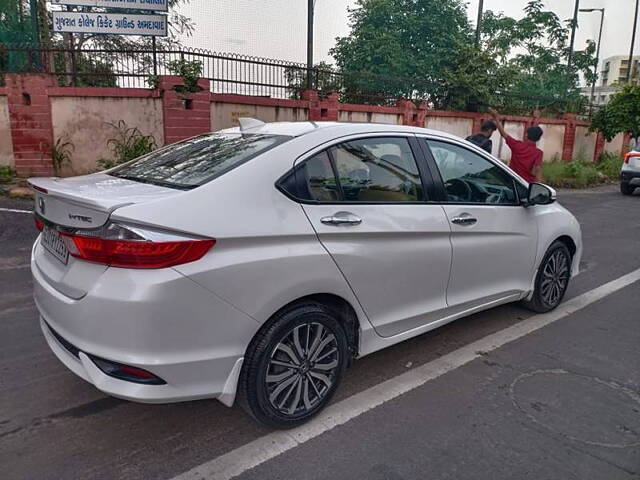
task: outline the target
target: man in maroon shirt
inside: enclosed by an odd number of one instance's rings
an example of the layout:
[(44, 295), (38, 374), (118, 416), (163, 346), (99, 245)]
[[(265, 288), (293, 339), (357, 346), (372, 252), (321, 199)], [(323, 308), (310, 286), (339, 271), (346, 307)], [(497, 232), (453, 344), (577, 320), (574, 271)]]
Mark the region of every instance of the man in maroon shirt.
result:
[(489, 108), (489, 112), (495, 121), (497, 128), (511, 150), (512, 154), (509, 166), (525, 180), (530, 183), (540, 181), (542, 168), (543, 154), (542, 150), (536, 147), (536, 142), (543, 136), (543, 130), (538, 126), (533, 126), (526, 129), (525, 136), (525, 140), (517, 140), (510, 136), (505, 130), (497, 111)]

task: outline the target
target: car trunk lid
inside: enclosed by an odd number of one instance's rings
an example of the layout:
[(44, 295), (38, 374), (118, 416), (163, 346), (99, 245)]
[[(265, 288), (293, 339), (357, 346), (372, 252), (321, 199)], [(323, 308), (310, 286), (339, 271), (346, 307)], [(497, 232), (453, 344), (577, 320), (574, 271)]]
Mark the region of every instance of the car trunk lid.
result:
[(28, 181), (35, 191), (35, 213), (43, 222), (43, 232), (34, 248), (33, 260), (38, 271), (51, 286), (68, 297), (76, 299), (82, 298), (108, 267), (80, 260), (70, 256), (58, 233), (76, 229), (95, 229), (105, 224), (114, 210), (123, 206), (147, 202), (182, 193), (180, 190), (114, 177), (104, 173), (98, 173), (79, 177), (65, 178), (32, 178)]

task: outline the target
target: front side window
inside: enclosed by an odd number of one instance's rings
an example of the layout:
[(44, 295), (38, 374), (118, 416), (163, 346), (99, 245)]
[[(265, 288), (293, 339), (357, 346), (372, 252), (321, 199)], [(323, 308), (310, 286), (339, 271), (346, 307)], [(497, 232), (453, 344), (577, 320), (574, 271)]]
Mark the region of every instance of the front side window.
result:
[(109, 175), (141, 182), (182, 189), (190, 189), (201, 185), (247, 161), (269, 150), (291, 138), (286, 136), (233, 133), (222, 133), (218, 133), (202, 135), (161, 149), (119, 167), (109, 172)]
[(444, 142), (429, 140), (427, 141), (444, 184), (448, 203), (470, 203), (514, 205), (518, 204), (515, 180), (506, 172), (486, 159), (475, 153), (462, 147)]

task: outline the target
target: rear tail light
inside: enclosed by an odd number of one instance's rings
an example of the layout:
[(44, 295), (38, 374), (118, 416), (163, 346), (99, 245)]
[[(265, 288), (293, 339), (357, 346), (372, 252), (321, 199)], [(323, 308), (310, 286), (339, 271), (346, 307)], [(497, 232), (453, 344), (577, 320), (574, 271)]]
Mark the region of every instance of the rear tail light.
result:
[(109, 223), (99, 230), (78, 230), (72, 233), (61, 233), (66, 237), (70, 255), (83, 260), (116, 267), (147, 269), (165, 268), (195, 261), (203, 257), (215, 244), (215, 239), (207, 239), (187, 237), (179, 234), (168, 233), (151, 230), (141, 227), (137, 227), (115, 223)]
[(90, 356), (91, 359), (101, 371), (107, 375), (118, 379), (136, 383), (152, 385), (162, 385), (167, 383), (163, 379), (146, 370), (140, 368), (114, 362), (96, 357)]
[(41, 220), (36, 216), (34, 216), (34, 220), (36, 228), (40, 231), (43, 231), (44, 227), (44, 224), (42, 220)]
[(630, 159), (633, 158), (640, 158), (640, 152), (630, 152), (624, 155), (624, 162), (625, 164), (629, 164)]

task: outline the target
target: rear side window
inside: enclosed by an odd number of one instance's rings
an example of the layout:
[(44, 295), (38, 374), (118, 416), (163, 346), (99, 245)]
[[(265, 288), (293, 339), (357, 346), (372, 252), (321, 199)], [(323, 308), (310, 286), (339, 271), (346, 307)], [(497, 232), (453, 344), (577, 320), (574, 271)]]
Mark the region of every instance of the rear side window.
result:
[(231, 170), (241, 164), (269, 150), (291, 138), (287, 136), (229, 133), (214, 133), (200, 136), (163, 148), (126, 164), (110, 172), (111, 176), (180, 189), (189, 189), (197, 187)]
[(331, 148), (330, 153), (334, 161), (343, 195), (344, 201), (378, 202), (393, 203), (413, 202), (424, 200), (422, 185), (417, 165), (407, 138), (390, 138), (370, 138), (346, 142)]
[(414, 155), (407, 139), (400, 137), (377, 137), (350, 141), (336, 145), (308, 159), (298, 166), (280, 182), (279, 186), (289, 194), (301, 200), (330, 203), (348, 202), (402, 203), (423, 201), (425, 198), (422, 183)]

